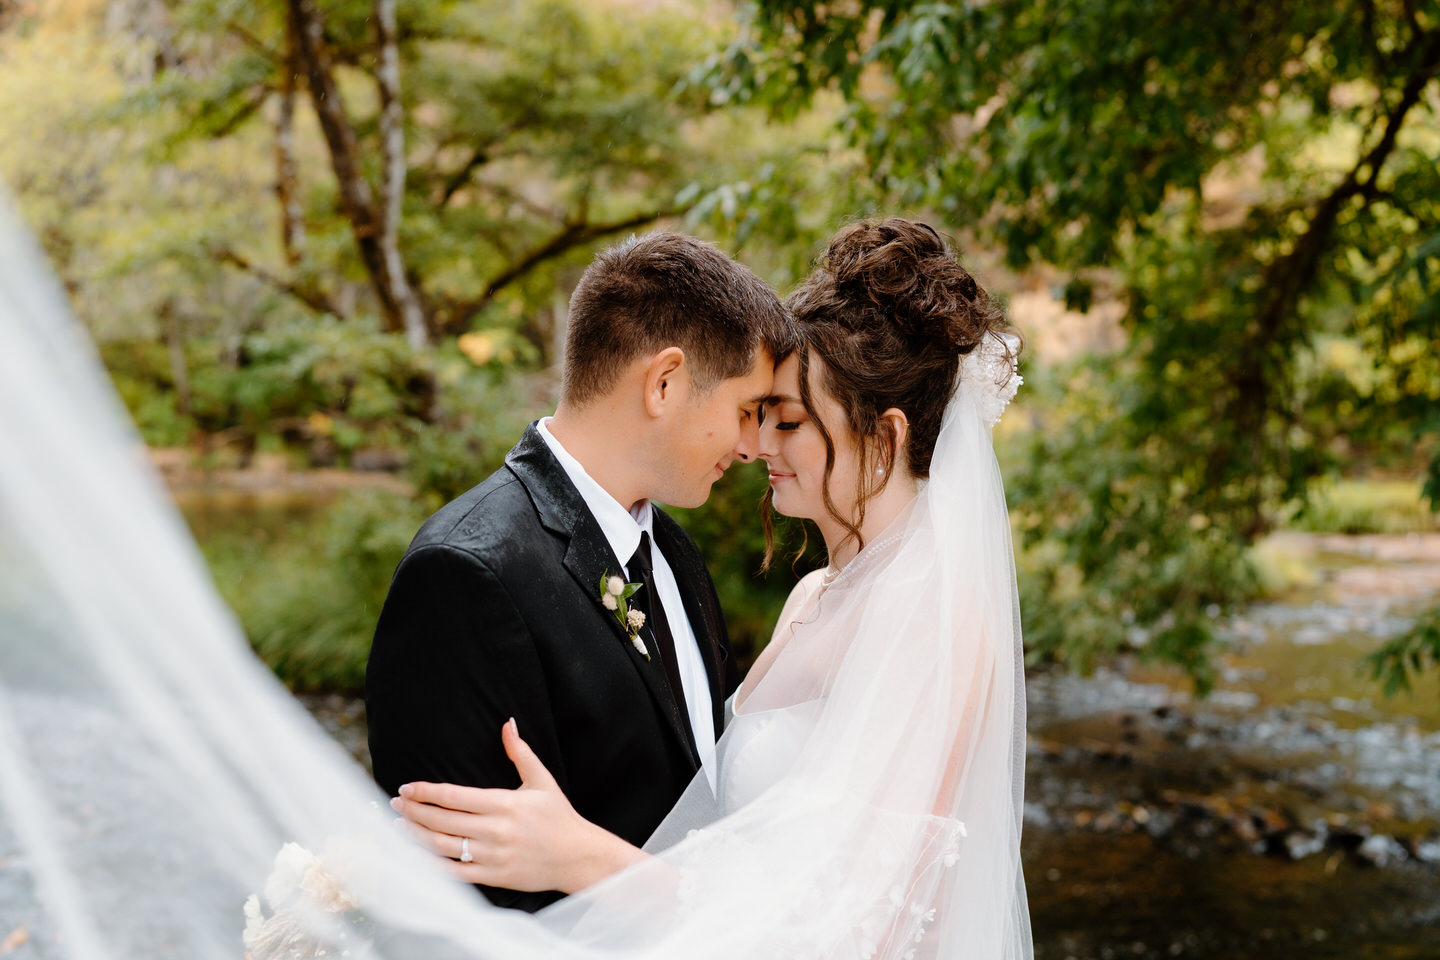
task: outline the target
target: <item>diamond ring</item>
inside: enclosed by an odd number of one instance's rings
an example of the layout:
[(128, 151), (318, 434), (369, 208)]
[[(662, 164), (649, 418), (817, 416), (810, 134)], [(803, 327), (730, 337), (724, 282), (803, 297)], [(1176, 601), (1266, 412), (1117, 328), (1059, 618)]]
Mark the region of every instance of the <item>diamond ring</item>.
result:
[(468, 863), (473, 862), (473, 858), (470, 852), (469, 845), (469, 837), (462, 838), (461, 851), (459, 861), (463, 863)]

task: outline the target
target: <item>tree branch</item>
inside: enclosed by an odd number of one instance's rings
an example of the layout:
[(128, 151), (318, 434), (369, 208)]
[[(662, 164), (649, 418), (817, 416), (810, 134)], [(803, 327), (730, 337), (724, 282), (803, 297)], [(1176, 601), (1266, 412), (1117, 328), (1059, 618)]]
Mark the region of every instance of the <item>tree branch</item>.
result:
[(543, 220), (555, 220), (567, 222), (576, 218), (566, 216), (565, 211), (546, 207), (528, 198), (520, 191), (505, 183), (485, 180), (475, 183), (476, 189), (490, 194), (501, 201), (521, 208), (530, 214)]
[(319, 313), (323, 313), (342, 318), (344, 314), (335, 303), (322, 291), (302, 285), (279, 276), (261, 265), (255, 263), (231, 248), (213, 248), (210, 253), (219, 261), (234, 266), (271, 287), (294, 298)]
[(300, 262), (304, 242), (304, 228), (298, 192), (298, 177), (294, 149), (294, 112), (296, 96), (296, 78), (302, 69), (298, 49), (297, 29), (293, 16), (287, 16), (285, 61), (281, 69), (280, 109), (277, 117), (275, 134), (276, 192), (281, 214), (281, 240), (287, 262), (293, 267)]
[(1344, 205), (1355, 196), (1375, 196), (1380, 170), (1394, 149), (1398, 134), (1409, 112), (1419, 101), (1425, 87), (1440, 71), (1440, 30), (1427, 37), (1419, 58), (1419, 63), (1403, 85), (1400, 98), (1387, 114), (1381, 138), (1352, 168), (1341, 183), (1319, 205), (1307, 228), (1288, 255), (1277, 260), (1271, 265), (1268, 288), (1274, 291), (1259, 319), (1262, 335), (1259, 346), (1267, 346), (1304, 285), (1311, 277), (1328, 238)]
[(1421, 36), (1424, 32), (1419, 22), (1414, 0), (1402, 0), (1402, 4), (1407, 24), (1410, 28), (1412, 32), (1412, 39)]
[(312, 101), (324, 135), (339, 189), (341, 207), (351, 225), (352, 232), (389, 329), (408, 331), (405, 291), (397, 290), (394, 277), (404, 278), (403, 268), (393, 271), (381, 240), (384, 226), (381, 212), (377, 210), (370, 185), (361, 168), (356, 134), (346, 115), (334, 75), (334, 65), (324, 34), (323, 25), (312, 0), (287, 0), (299, 37), (298, 48), (308, 76)]
[[(1232, 381), (1237, 391), (1227, 406), (1227, 416), (1234, 419), (1236, 434), (1251, 443), (1262, 443), (1264, 416), (1268, 408), (1271, 389), (1265, 373), (1271, 350), (1308, 284), (1313, 280), (1329, 239), (1346, 204), (1358, 196), (1370, 201), (1380, 195), (1378, 184), (1379, 172), (1395, 148), (1398, 135), (1411, 109), (1418, 103), (1426, 86), (1440, 71), (1440, 31), (1419, 37), (1402, 58), (1417, 63), (1401, 88), (1400, 97), (1386, 114), (1379, 141), (1355, 164), (1338, 186), (1319, 203), (1304, 232), (1297, 238), (1290, 252), (1272, 262), (1265, 272), (1264, 288), (1269, 294), (1255, 318), (1254, 332), (1243, 348), (1242, 357)], [(1216, 470), (1230, 453), (1224, 449), (1211, 459)], [(1263, 524), (1257, 510), (1251, 526), (1257, 529)]]
[(404, 150), (403, 111), (399, 93), (399, 60), (396, 36), (396, 15), (395, 0), (374, 0), (373, 9), (376, 28), (377, 60), (375, 73), (381, 109), (380, 123), (384, 169), (382, 180), (381, 234), (379, 240), (388, 282), (400, 313), (406, 338), (412, 349), (420, 350), (429, 345), (429, 333), (421, 307), (410, 285), (399, 246), (398, 233), (403, 207), (407, 167)]
[(488, 281), (480, 295), (470, 300), (450, 304), (446, 312), (444, 327), (447, 332), (454, 332), (474, 314), (489, 304), (500, 291), (524, 276), (545, 261), (552, 259), (576, 247), (619, 232), (644, 226), (662, 218), (683, 213), (683, 209), (666, 208), (640, 213), (614, 221), (595, 223), (580, 221), (569, 222), (554, 236), (522, 255)]
[(495, 147), (507, 137), (537, 119), (534, 107), (526, 107), (522, 113), (491, 133), (488, 142), (475, 148), (470, 158), (464, 166), (447, 178), (441, 198), (436, 206), (442, 208), (447, 206), (452, 197), (464, 186), (475, 169), (494, 160), (515, 155), (517, 150), (502, 154), (497, 154)]
[(488, 146), (476, 149), (464, 166), (447, 178), (440, 199), (436, 205), (442, 208), (446, 206), (452, 198), (468, 181), (472, 172), (477, 168), (489, 162), (492, 157)]
[(209, 132), (209, 136), (214, 139), (226, 137), (257, 112), (269, 98), (274, 91), (266, 86), (262, 86), (253, 94), (249, 100), (238, 109), (217, 128)]
[(270, 48), (261, 40), (246, 28), (232, 20), (226, 23), (227, 29), (252, 48), (273, 62), (283, 67), (286, 62), (286, 58)]

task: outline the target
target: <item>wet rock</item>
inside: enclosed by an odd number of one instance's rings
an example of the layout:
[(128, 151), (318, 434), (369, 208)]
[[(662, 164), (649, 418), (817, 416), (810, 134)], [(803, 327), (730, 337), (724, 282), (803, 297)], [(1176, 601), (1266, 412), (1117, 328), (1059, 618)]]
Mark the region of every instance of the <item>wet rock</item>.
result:
[(1120, 817), (1113, 811), (1107, 810), (1096, 816), (1092, 824), (1092, 828), (1100, 832), (1110, 832), (1116, 829), (1120, 822)]
[(1025, 802), (1023, 808), (1023, 819), (1025, 824), (1034, 826), (1041, 829), (1046, 829), (1053, 825), (1054, 821), (1049, 811), (1043, 804), (1032, 802)]
[(1248, 812), (1257, 828), (1266, 835), (1283, 833), (1294, 827), (1294, 818), (1278, 810), (1267, 808), (1254, 808)]
[(1146, 832), (1151, 836), (1157, 838), (1162, 838), (1170, 836), (1176, 827), (1177, 819), (1172, 812), (1164, 810), (1151, 810), (1143, 826)]
[(1252, 819), (1248, 817), (1240, 817), (1233, 822), (1232, 827), (1237, 836), (1247, 844), (1254, 845), (1261, 842), (1262, 834)]
[(1355, 851), (1360, 858), (1378, 867), (1384, 867), (1393, 861), (1402, 861), (1406, 859), (1407, 853), (1405, 849), (1399, 842), (1389, 835), (1377, 834), (1366, 839)]
[(1297, 830), (1285, 834), (1283, 842), (1287, 853), (1292, 860), (1300, 860), (1322, 851), (1326, 845), (1326, 837), (1312, 834)]
[(1414, 858), (1424, 863), (1435, 864), (1440, 864), (1440, 837), (1429, 840), (1418, 838), (1413, 838), (1411, 851)]

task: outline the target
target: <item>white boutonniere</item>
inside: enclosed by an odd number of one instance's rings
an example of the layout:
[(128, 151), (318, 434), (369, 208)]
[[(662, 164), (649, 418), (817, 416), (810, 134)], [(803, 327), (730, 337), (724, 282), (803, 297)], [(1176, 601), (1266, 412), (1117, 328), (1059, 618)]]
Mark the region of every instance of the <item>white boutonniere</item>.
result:
[(627, 603), (630, 597), (642, 587), (642, 583), (626, 583), (622, 577), (607, 574), (600, 580), (600, 599), (603, 606), (614, 614), (633, 645), (648, 661), (651, 657), (647, 647), (639, 633), (645, 622), (645, 613), (637, 609), (629, 609)]

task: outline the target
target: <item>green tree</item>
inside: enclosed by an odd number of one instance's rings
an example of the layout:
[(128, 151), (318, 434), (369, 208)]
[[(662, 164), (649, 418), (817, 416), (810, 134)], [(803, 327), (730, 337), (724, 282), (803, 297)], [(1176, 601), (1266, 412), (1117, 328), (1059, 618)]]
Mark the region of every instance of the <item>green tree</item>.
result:
[[(569, 289), (598, 245), (656, 224), (714, 238), (782, 288), (799, 278), (839, 209), (863, 203), (868, 186), (823, 107), (774, 123), (759, 109), (715, 102), (686, 76), (734, 27), (702, 3), (628, 6), (573, 0), (529, 4), (415, 0), (65, 0), (4, 14), (0, 57), (0, 175), (18, 194), (148, 442), (203, 449), (206, 464), (243, 464), (255, 450), (283, 451), (312, 465), (352, 464), (363, 450), (403, 464), (418, 500), (403, 510), (389, 499), (348, 501), (281, 538), (204, 537), (213, 570), (260, 652), (294, 685), (353, 687), (386, 581), (418, 518), (497, 468), (526, 421), (554, 407), (556, 353)], [(782, 574), (757, 587), (762, 546), (754, 506), (765, 483), (753, 469), (685, 520), (711, 556), (739, 647), (749, 656), (763, 643), (789, 584)]]
[[(995, 0), (983, 3), (868, 2), (818, 5), (761, 0), (746, 7), (747, 28), (703, 73), (717, 96), (796, 110), (820, 90), (838, 91), (848, 104), (841, 120), (884, 195), (901, 204), (928, 208), (1002, 249), (1013, 266), (1045, 260), (1067, 270), (1066, 301), (1083, 310), (1099, 295), (1121, 300), (1130, 343), (1120, 356), (1090, 360), (1053, 385), (1066, 402), (1040, 424), (1017, 490), (1016, 512), (1036, 562), (1027, 599), (1028, 635), (1038, 651), (1080, 661), (1138, 639), (1207, 682), (1213, 613), (1248, 587), (1244, 547), (1305, 499), (1311, 481), (1338, 466), (1348, 443), (1383, 444), (1440, 474), (1440, 166), (1440, 7), (1432, 0), (1186, 3), (1179, 0)], [(1368, 363), (1364, 377), (1343, 376), (1316, 347), (1335, 337), (1359, 346)]]
[[(438, 0), (238, 3), (208, 0), (178, 8), (177, 33), (207, 55), (161, 75), (136, 103), (174, 103), (180, 115), (173, 142), (242, 137), (255, 126), (273, 135), (279, 252), (236, 237), (211, 246), (215, 257), (326, 313), (348, 313), (332, 279), (336, 273), (367, 279), (364, 301), (416, 347), (488, 323), (487, 311), (517, 327), (542, 362), (553, 355), (557, 333), (553, 290), (574, 274), (597, 242), (700, 209), (724, 237), (724, 217), (709, 216), (735, 190), (754, 192), (754, 180), (783, 181), (794, 165), (779, 163), (792, 140), (761, 137), (696, 94), (674, 95), (677, 86), (713, 41), (713, 27), (669, 7), (615, 18), (594, 5), (561, 0), (514, 6)], [(506, 321), (506, 296), (524, 304), (522, 316)], [(736, 220), (731, 235), (754, 228)]]

